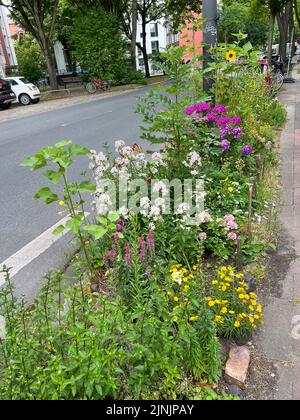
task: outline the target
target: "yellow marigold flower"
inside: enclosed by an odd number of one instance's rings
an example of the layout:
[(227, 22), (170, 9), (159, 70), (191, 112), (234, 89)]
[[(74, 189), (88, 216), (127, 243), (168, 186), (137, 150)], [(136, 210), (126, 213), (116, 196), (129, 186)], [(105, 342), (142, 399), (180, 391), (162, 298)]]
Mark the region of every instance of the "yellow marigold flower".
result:
[(257, 301), (252, 299), (251, 302), (252, 307), (253, 306), (257, 306)]
[(234, 188), (233, 187), (229, 187), (228, 190), (231, 194), (234, 190)]
[(229, 303), (228, 300), (224, 300), (220, 303), (223, 305), (225, 305)]
[(231, 61), (235, 61), (237, 56), (235, 51), (231, 50), (229, 50), (226, 54), (226, 59), (231, 62)]
[(197, 271), (198, 268), (197, 265), (195, 265), (191, 268), (195, 271)]
[(192, 316), (191, 318), (190, 316), (190, 321), (197, 321), (198, 320), (198, 316)]
[(227, 270), (228, 270), (226, 266), (222, 266), (221, 268), (221, 272), (227, 272)]
[(209, 301), (208, 304), (210, 307), (214, 307), (215, 306), (215, 302), (213, 301)]
[(169, 296), (172, 296), (172, 293), (171, 292), (167, 292), (168, 297)]
[(247, 318), (247, 314), (243, 313), (241, 314), (242, 318)]
[(221, 305), (222, 303), (222, 301), (218, 299), (218, 300), (215, 301), (215, 304)]
[(173, 297), (175, 298), (173, 298), (175, 302), (178, 302), (179, 300), (180, 299), (176, 296)]
[(236, 275), (236, 278), (239, 279), (243, 279), (244, 278), (244, 274), (240, 273)]
[(222, 286), (221, 290), (224, 292), (228, 291), (227, 290), (227, 288), (224, 284), (224, 286)]
[(221, 313), (223, 314), (227, 314), (228, 311), (226, 307), (224, 307), (221, 309)]
[(218, 280), (213, 280), (212, 283), (212, 285), (218, 285), (219, 284)]
[(250, 294), (251, 298), (256, 299), (257, 297), (257, 295), (255, 293), (251, 292)]
[(234, 326), (235, 328), (239, 328), (241, 325), (240, 321), (235, 321)]
[(234, 315), (236, 313), (234, 311), (230, 310), (229, 313), (230, 315)]
[(215, 317), (215, 322), (218, 323), (223, 324), (224, 322), (222, 317), (218, 315)]
[(245, 296), (244, 294), (240, 294), (239, 297), (240, 300), (244, 300)]
[(244, 295), (245, 300), (250, 300), (250, 296), (247, 294)]
[(189, 291), (190, 287), (187, 285), (185, 285), (183, 289), (185, 293), (186, 292)]
[(257, 315), (258, 314), (254, 315), (254, 319), (259, 320), (261, 318)]
[(254, 311), (254, 307), (251, 305), (250, 304), (249, 309), (252, 311)]
[(178, 321), (178, 317), (176, 316), (175, 316), (172, 318), (173, 322), (177, 322)]
[(60, 206), (64, 206), (65, 204), (65, 202), (61, 200), (60, 202), (59, 200), (59, 204)]
[(244, 289), (240, 287), (235, 289), (237, 293), (243, 293), (244, 291)]
[(233, 281), (233, 279), (231, 277), (227, 276), (226, 275), (225, 280), (226, 282), (230, 282), (229, 283)]
[(249, 320), (251, 324), (255, 324), (253, 323), (255, 322), (253, 317), (251, 316), (249, 316)]
[(189, 277), (184, 277), (183, 280), (183, 282), (187, 283), (189, 281)]
[(262, 313), (262, 305), (258, 305), (256, 310), (258, 313)]

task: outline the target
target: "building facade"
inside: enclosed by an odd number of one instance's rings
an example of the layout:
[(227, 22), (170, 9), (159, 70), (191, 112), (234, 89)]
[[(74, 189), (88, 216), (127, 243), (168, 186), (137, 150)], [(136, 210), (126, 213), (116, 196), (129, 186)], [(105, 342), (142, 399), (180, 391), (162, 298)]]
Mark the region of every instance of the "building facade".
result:
[(17, 65), (17, 60), (14, 47), (12, 38), (10, 32), (10, 26), (9, 26), (11, 22), (9, 17), (7, 8), (3, 6), (0, 6), (0, 77), (4, 77), (7, 71), (16, 69)]
[[(175, 34), (168, 20), (164, 18), (148, 24), (146, 29), (147, 35), (147, 51), (150, 58), (149, 62), (151, 75), (161, 74), (161, 71), (151, 58), (152, 55), (156, 53), (163, 52), (171, 45), (179, 45), (181, 46), (189, 44), (189, 46), (194, 45), (196, 54), (202, 54), (203, 32), (198, 30), (194, 30), (192, 24), (186, 21), (187, 28), (182, 30), (182, 32)], [(142, 52), (137, 47), (137, 68), (144, 72), (145, 70)], [(142, 38), (142, 26), (140, 22), (138, 26), (137, 42), (141, 44), (143, 43)], [(192, 53), (184, 59), (187, 62), (192, 59)], [(196, 15), (195, 15), (195, 17), (201, 17)]]

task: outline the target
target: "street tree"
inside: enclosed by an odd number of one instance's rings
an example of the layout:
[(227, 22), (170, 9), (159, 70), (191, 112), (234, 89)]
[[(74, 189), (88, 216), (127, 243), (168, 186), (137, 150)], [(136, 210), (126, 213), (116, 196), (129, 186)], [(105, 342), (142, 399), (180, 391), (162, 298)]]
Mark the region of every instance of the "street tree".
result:
[(57, 19), (60, 0), (0, 0), (0, 4), (8, 7), (12, 19), (19, 24), (22, 28), (36, 39), (44, 55), (49, 76), (50, 84), (53, 89), (57, 89), (56, 67), (53, 48), (53, 42), (55, 31), (55, 27)]

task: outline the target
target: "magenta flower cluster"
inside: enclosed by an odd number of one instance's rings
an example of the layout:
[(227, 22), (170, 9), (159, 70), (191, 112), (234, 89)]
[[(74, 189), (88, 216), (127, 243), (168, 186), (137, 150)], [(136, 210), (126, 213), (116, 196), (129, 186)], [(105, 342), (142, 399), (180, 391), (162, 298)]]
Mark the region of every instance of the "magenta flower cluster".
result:
[[(227, 114), (228, 110), (224, 105), (218, 104), (213, 107), (208, 103), (204, 102), (195, 104), (186, 108), (185, 113), (190, 116), (194, 116), (195, 122), (204, 122), (207, 124), (211, 124), (220, 132), (220, 146), (223, 153), (224, 153), (230, 150), (232, 145), (232, 141), (240, 140), (243, 136), (242, 120), (240, 116), (229, 117)], [(253, 151), (253, 146), (247, 145), (242, 148), (242, 153), (245, 157), (251, 155)]]

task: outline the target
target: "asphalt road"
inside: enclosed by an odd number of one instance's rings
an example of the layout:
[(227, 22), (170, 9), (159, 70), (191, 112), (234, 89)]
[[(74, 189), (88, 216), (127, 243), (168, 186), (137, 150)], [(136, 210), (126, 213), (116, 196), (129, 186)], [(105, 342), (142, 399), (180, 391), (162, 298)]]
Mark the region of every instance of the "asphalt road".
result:
[[(57, 212), (57, 206), (53, 205), (48, 207), (32, 198), (36, 191), (49, 182), (40, 175), (18, 165), (22, 160), (38, 151), (42, 148), (64, 139), (68, 139), (93, 149), (101, 150), (103, 144), (107, 143), (113, 146), (115, 140), (123, 139), (131, 144), (139, 141), (141, 117), (135, 114), (136, 98), (146, 92), (148, 87), (137, 92), (128, 93), (92, 102), (86, 103), (14, 120), (0, 123), (0, 180), (1, 184), (0, 193), (0, 263), (4, 261), (61, 219)], [(87, 168), (87, 161), (86, 157), (80, 157), (72, 170), (72, 174), (76, 175)]]

